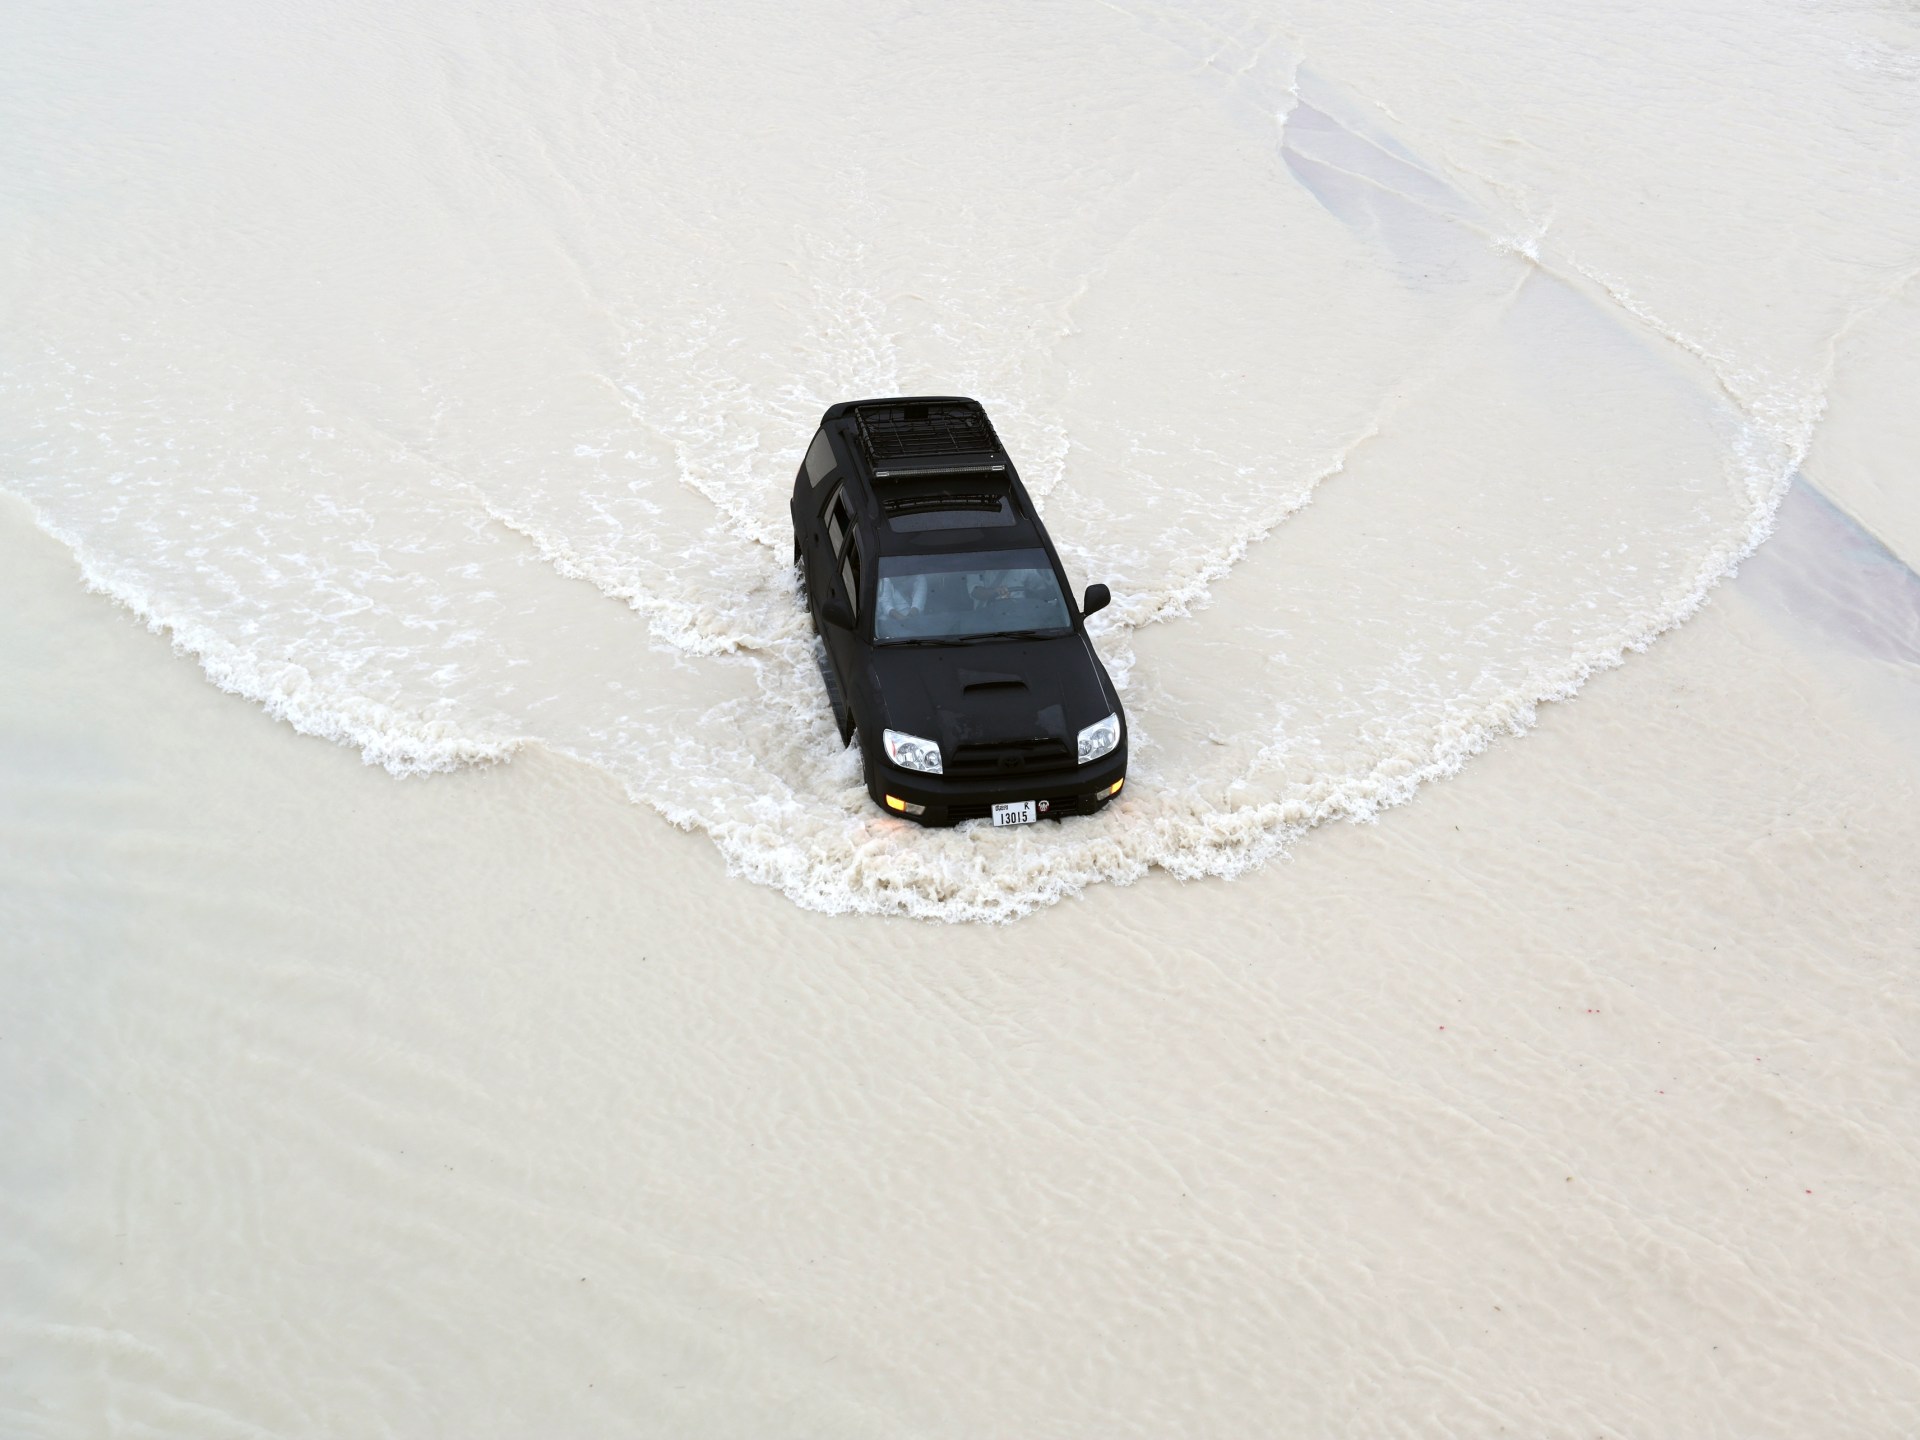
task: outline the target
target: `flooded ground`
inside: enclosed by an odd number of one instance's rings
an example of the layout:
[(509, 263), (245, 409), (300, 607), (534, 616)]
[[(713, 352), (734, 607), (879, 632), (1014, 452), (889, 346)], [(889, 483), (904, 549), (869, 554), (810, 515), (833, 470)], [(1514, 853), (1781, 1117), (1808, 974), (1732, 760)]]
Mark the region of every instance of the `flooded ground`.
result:
[[(1902, 1433), (1920, 1423), (1913, 1232), (1920, 630), (1912, 472), (1920, 29), (1900, 6), (1706, 5), (1630, 12), (1302, 4), (683, 12), (63, 8), (1, 21), (0, 677), (0, 1090), (28, 1098), (0, 1118), (0, 1427), (26, 1434), (601, 1434)], [(1126, 799), (1101, 816), (1028, 831), (925, 833), (874, 811), (833, 731), (787, 568), (786, 486), (826, 403), (895, 392), (970, 392), (991, 406), (1076, 580), (1115, 590), (1094, 628), (1135, 727)]]
[[(1101, 6), (1073, 15), (676, 15), (402, 12), (47, 14), (13, 24), (15, 327), (4, 370), (10, 489), (74, 550), (89, 579), (198, 655), (211, 680), (398, 773), (501, 761), (533, 742), (601, 768), (637, 801), (712, 837), (733, 870), (816, 910), (1008, 919), (1103, 880), (1242, 873), (1320, 822), (1396, 803), (1680, 620), (1765, 532), (1825, 406), (1837, 345), (1899, 298), (1920, 254), (1920, 197), (1879, 177), (1915, 146), (1917, 100), (1893, 46), (1911, 26), (1897, 13), (1670, 16), (1655, 54), (1628, 70), (1574, 14), (1523, 29), (1430, 6), (1420, 30), (1396, 15)], [(1109, 582), (1118, 599), (1096, 628), (1135, 722), (1135, 781), (1113, 814), (1024, 835), (926, 834), (874, 812), (829, 724), (788, 570), (787, 486), (821, 408), (849, 395), (961, 391), (990, 403), (1079, 582)], [(1817, 128), (1755, 91), (1789, 43)]]

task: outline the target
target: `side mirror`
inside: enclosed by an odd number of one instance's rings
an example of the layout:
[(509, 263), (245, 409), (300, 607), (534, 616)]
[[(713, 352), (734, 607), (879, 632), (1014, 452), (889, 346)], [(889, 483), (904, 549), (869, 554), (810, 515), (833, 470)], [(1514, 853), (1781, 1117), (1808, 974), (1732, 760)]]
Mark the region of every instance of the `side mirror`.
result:
[(852, 629), (855, 623), (855, 617), (846, 600), (838, 595), (829, 595), (821, 605), (821, 617), (829, 624), (842, 629)]
[(1085, 592), (1083, 607), (1083, 618), (1107, 607), (1111, 602), (1111, 592), (1106, 585), (1097, 583), (1088, 586)]

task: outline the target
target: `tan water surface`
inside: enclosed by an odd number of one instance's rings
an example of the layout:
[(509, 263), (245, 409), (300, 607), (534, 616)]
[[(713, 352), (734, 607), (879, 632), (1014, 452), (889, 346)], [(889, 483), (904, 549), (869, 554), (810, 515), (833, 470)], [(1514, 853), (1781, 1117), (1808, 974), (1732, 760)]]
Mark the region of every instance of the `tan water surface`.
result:
[[(1659, 6), (1271, 3), (636, 7), (93, 3), (0, 14), (0, 1306), (0, 1430), (10, 1435), (1905, 1435), (1920, 1430), (1920, 1029), (1920, 534), (1912, 395), (1920, 392), (1920, 22), (1905, 4), (1706, 0)], [(1076, 581), (1114, 588), (1093, 628), (1133, 722), (1128, 790), (1103, 815), (1025, 830), (925, 832), (875, 811), (832, 725), (788, 563), (787, 487), (825, 405), (885, 393), (973, 393), (991, 407)]]

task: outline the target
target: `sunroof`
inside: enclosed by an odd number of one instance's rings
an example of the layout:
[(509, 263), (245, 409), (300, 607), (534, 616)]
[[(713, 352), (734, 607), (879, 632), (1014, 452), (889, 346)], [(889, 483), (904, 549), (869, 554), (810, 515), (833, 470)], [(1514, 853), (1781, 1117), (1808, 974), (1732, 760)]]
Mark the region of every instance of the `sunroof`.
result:
[(959, 508), (944, 503), (938, 508), (913, 507), (899, 511), (889, 511), (889, 526), (896, 532), (912, 532), (1003, 527), (1014, 525), (1015, 519), (1011, 506), (1002, 498), (993, 503)]
[[(975, 474), (975, 487), (947, 489), (943, 487), (912, 487), (903, 491), (881, 491), (880, 504), (893, 530), (901, 532), (994, 527), (1013, 524), (1015, 518), (1006, 484), (992, 485), (997, 477)], [(982, 489), (979, 482), (988, 482)]]
[(913, 511), (939, 509), (968, 509), (991, 510), (1002, 507), (1005, 500), (1005, 490), (971, 492), (956, 490), (940, 490), (909, 494), (891, 494), (883, 496), (881, 503), (884, 510), (890, 514)]

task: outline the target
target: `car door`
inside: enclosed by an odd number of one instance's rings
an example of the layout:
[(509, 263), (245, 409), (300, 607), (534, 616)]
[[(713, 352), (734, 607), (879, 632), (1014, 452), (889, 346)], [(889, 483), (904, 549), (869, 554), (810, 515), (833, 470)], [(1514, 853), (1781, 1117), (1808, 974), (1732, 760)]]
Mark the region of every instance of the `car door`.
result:
[[(822, 676), (843, 742), (850, 737), (854, 723), (846, 683), (857, 667), (857, 643), (851, 630), (825, 622), (821, 608), (829, 598), (844, 597), (856, 616), (860, 605), (858, 578), (861, 564), (857, 531), (844, 485), (835, 483), (824, 486), (825, 501), (813, 507), (813, 516), (802, 544), (809, 607), (826, 656)], [(849, 576), (855, 579), (849, 590)]]
[(827, 433), (824, 428), (815, 435), (797, 475), (792, 505), (797, 551), (808, 603), (817, 629), (819, 624), (819, 604), (837, 559), (824, 532), (826, 510), (838, 498), (842, 487)]
[(807, 548), (807, 577), (808, 593), (818, 628), (824, 634), (828, 628), (820, 614), (821, 604), (832, 594), (843, 594), (838, 578), (844, 546), (853, 526), (850, 504), (843, 485), (835, 484), (827, 487), (826, 500), (817, 507), (817, 514)]
[(846, 693), (851, 694), (851, 683), (858, 672), (862, 607), (863, 552), (859, 534), (843, 495), (838, 506), (829, 505), (826, 523), (826, 535), (831, 545), (831, 568), (823, 594), (844, 598), (855, 622), (852, 628), (823, 624), (822, 631), (838, 677)]

